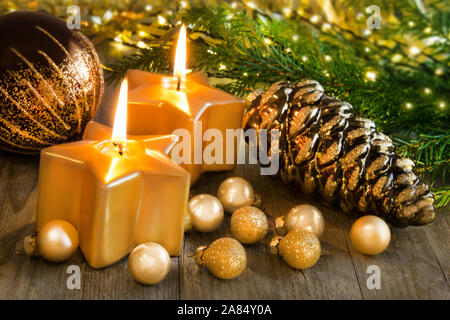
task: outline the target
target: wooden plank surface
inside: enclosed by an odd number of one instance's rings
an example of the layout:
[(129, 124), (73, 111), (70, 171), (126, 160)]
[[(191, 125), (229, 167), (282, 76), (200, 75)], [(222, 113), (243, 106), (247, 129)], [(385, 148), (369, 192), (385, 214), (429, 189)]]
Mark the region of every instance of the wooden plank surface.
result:
[[(303, 271), (292, 270), (278, 258), (270, 255), (265, 244), (246, 246), (248, 261), (247, 269), (239, 278), (229, 281), (216, 279), (205, 269), (195, 265), (193, 255), (198, 245), (207, 244), (222, 236), (231, 236), (229, 229), (229, 215), (219, 230), (206, 234), (191, 232), (186, 235), (182, 257), (172, 259), (172, 267), (168, 279), (156, 286), (140, 286), (128, 274), (126, 258), (110, 268), (95, 270), (87, 266), (79, 252), (68, 262), (61, 264), (51, 264), (39, 259), (31, 259), (24, 255), (14, 253), (25, 236), (33, 231), (34, 212), (38, 169), (38, 159), (1, 153), (0, 206), (0, 298), (5, 299), (161, 299), (375, 299), (407, 298), (418, 299), (449, 299), (448, 268), (448, 210), (440, 209), (437, 221), (432, 225), (416, 228), (398, 229), (392, 228), (392, 241), (387, 251), (375, 257), (362, 256), (352, 248), (348, 238), (348, 232), (354, 219), (335, 209), (325, 206), (319, 200), (303, 199), (294, 186), (287, 186), (275, 179), (260, 176), (256, 166), (239, 166), (235, 172), (209, 173), (202, 176), (197, 185), (192, 188), (191, 194), (206, 193), (215, 194), (218, 186), (226, 177), (235, 175), (242, 176), (249, 180), (262, 195), (266, 213), (271, 216), (283, 214), (291, 207), (300, 203), (311, 203), (322, 209), (326, 222), (326, 228), (321, 240), (323, 249), (321, 258), (313, 268)], [(366, 266), (376, 264), (381, 268), (382, 290), (369, 290), (366, 285)], [(69, 290), (66, 285), (67, 277), (66, 270), (69, 265), (77, 265), (81, 267), (82, 281), (81, 290)]]
[[(238, 166), (234, 172), (205, 173), (191, 190), (191, 196), (200, 193), (215, 194), (220, 183), (229, 176), (240, 176), (249, 180), (262, 197), (265, 211), (271, 218), (286, 214), (291, 207), (303, 203), (310, 203), (322, 210), (326, 224), (325, 232), (321, 238), (322, 250), (321, 258), (315, 266), (305, 271), (297, 271), (290, 268), (278, 258), (270, 255), (267, 246), (263, 243), (246, 247), (248, 262), (247, 268), (239, 278), (227, 281), (214, 278), (206, 269), (196, 266), (193, 257), (197, 246), (208, 244), (219, 237), (230, 236), (228, 215), (220, 229), (205, 235), (194, 231), (186, 234), (182, 256), (172, 258), (171, 270), (166, 280), (155, 286), (141, 286), (129, 276), (126, 258), (111, 267), (96, 271), (86, 264), (80, 251), (64, 264), (51, 264), (39, 259), (32, 259), (22, 254), (21, 244), (25, 236), (33, 232), (34, 225), (39, 158), (0, 152), (0, 299), (237, 299), (450, 299), (449, 270), (450, 217), (448, 208), (439, 209), (436, 221), (429, 226), (401, 229), (391, 228), (392, 238), (389, 248), (382, 254), (372, 257), (362, 255), (353, 249), (349, 240), (350, 227), (355, 218), (347, 215), (335, 208), (329, 207), (320, 200), (304, 198), (295, 185), (285, 185), (279, 180), (260, 175), (258, 166)], [(102, 104), (96, 116), (97, 121), (107, 124), (112, 124), (114, 102), (117, 96), (117, 87), (106, 87)], [(80, 266), (82, 280), (80, 290), (68, 290), (66, 283), (69, 276), (66, 272), (69, 265)], [(369, 290), (367, 286), (367, 268), (371, 265), (377, 265), (381, 271), (381, 290)], [(108, 63), (110, 58), (100, 46), (99, 51), (103, 62)]]

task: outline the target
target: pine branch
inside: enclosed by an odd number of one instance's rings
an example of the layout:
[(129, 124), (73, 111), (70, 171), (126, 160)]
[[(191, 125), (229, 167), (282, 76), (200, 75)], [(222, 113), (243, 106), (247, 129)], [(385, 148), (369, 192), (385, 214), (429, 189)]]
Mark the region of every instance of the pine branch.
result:
[(449, 205), (450, 201), (450, 186), (442, 186), (444, 187), (436, 188), (432, 188), (431, 190), (433, 194), (435, 197), (435, 207), (445, 207)]
[[(282, 79), (296, 81), (302, 78), (313, 78), (324, 84), (327, 91), (340, 98), (344, 98), (353, 104), (359, 114), (374, 119), (380, 129), (388, 133), (401, 129), (416, 130), (424, 118), (432, 118), (434, 123), (445, 125), (448, 121), (448, 111), (438, 110), (435, 98), (446, 97), (450, 79), (446, 77), (435, 77), (434, 70), (415, 67), (405, 62), (406, 68), (395, 65), (377, 53), (371, 56), (360, 54), (364, 51), (361, 42), (348, 40), (340, 33), (318, 33), (305, 26), (293, 21), (270, 19), (264, 16), (252, 20), (243, 13), (235, 13), (225, 8), (214, 10), (203, 8), (188, 12), (183, 19), (192, 26), (194, 30), (200, 30), (212, 36), (220, 38), (224, 41), (220, 45), (200, 44), (205, 47), (197, 58), (198, 63), (196, 67), (209, 71), (210, 75), (220, 78), (230, 78), (235, 80), (224, 88), (235, 94), (246, 94), (256, 85), (266, 85)], [(369, 70), (373, 70), (377, 76), (377, 82), (368, 81), (364, 74)], [(424, 93), (425, 86), (431, 87), (434, 95), (426, 97)], [(405, 106), (414, 106), (413, 110), (408, 110)], [(292, 39), (296, 34), (297, 40)]]
[(428, 175), (434, 180), (439, 173), (443, 183), (446, 184), (447, 172), (450, 168), (450, 134), (447, 132), (446, 134), (438, 135), (432, 135), (422, 134), (416, 138), (405, 138), (395, 137), (394, 141), (398, 147), (397, 151), (399, 155), (414, 159), (416, 164), (416, 171), (421, 175)]
[(122, 57), (119, 61), (114, 64), (109, 65), (104, 69), (107, 71), (106, 78), (107, 83), (116, 83), (125, 77), (127, 71), (131, 69), (144, 70), (154, 72), (168, 73), (170, 68), (169, 55), (170, 57), (169, 51), (161, 47), (153, 47), (149, 49), (140, 49), (137, 53), (127, 56)]

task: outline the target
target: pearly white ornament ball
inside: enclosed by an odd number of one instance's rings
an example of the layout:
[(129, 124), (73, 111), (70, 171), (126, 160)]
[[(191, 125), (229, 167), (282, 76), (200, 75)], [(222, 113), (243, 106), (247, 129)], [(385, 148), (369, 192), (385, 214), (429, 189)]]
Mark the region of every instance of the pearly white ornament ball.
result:
[(309, 204), (302, 204), (294, 207), (290, 210), (284, 219), (284, 226), (287, 232), (294, 230), (303, 230), (308, 231), (314, 233), (318, 238), (322, 235), (325, 226), (324, 219), (320, 210), (313, 206)]
[(352, 226), (350, 234), (350, 238), (353, 246), (360, 252), (369, 255), (375, 255), (384, 251), (389, 246), (391, 235), (389, 227), (383, 219), (373, 215), (367, 215), (356, 220)]
[(250, 206), (254, 203), (255, 199), (255, 195), (254, 190), (250, 183), (246, 180), (242, 178), (238, 177), (231, 177), (222, 182), (219, 188), (217, 193), (217, 197), (221, 202), (226, 212), (231, 214), (236, 210), (242, 207), (246, 206)]
[(150, 242), (141, 244), (133, 249), (129, 256), (128, 264), (129, 272), (136, 281), (143, 284), (152, 285), (159, 283), (166, 277), (170, 270), (171, 264), (171, 259), (166, 249), (157, 243)]
[(224, 214), (224, 210), (222, 205), (220, 201), (215, 197), (209, 194), (200, 194), (190, 199), (188, 203), (188, 212), (190, 220), (190, 223), (195, 230), (202, 232), (209, 232), (214, 230), (219, 227), (223, 220)]
[(51, 262), (60, 263), (69, 259), (77, 249), (79, 244), (79, 236), (77, 231), (73, 225), (63, 220), (53, 220), (44, 224), (38, 233), (37, 240), (38, 252), (44, 259)]

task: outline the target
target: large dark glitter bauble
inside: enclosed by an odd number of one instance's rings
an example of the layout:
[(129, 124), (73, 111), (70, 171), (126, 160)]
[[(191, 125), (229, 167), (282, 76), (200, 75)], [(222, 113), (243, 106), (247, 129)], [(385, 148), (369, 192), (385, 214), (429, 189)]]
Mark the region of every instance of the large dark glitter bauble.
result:
[(91, 42), (78, 31), (68, 29), (64, 21), (50, 15), (37, 12), (23, 11), (0, 16), (0, 149), (23, 153), (38, 153), (43, 147), (80, 139), (86, 125), (94, 116), (103, 94), (103, 73), (99, 59)]
[(412, 160), (398, 156), (395, 152), (395, 148), (390, 138), (377, 131), (374, 121), (356, 116), (350, 104), (325, 94), (322, 86), (314, 80), (307, 80), (294, 84), (283, 82), (274, 83), (266, 92), (256, 90), (246, 98), (246, 113), (243, 120), (243, 129), (278, 129), (280, 133), (280, 175), (285, 182), (297, 181), (305, 195), (319, 193), (327, 202), (338, 203), (343, 210), (367, 214), (375, 214), (387, 220), (395, 226), (404, 227), (408, 225), (422, 225), (432, 222), (436, 216), (433, 204), (434, 198), (427, 185), (418, 178), (413, 171), (414, 164)]

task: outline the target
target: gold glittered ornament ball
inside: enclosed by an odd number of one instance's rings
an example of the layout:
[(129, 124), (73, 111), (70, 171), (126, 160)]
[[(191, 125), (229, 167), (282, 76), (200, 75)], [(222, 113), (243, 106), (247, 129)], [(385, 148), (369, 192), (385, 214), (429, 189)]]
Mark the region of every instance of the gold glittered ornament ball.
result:
[(306, 269), (311, 267), (319, 260), (321, 253), (321, 245), (316, 235), (308, 231), (300, 230), (292, 230), (284, 236), (276, 236), (272, 241), (270, 245), (272, 253), (280, 255), (287, 264), (293, 268), (298, 269)]
[(247, 259), (245, 250), (241, 243), (232, 238), (225, 237), (216, 240), (208, 246), (202, 246), (197, 249), (196, 254), (196, 263), (200, 266), (204, 266), (215, 276), (222, 279), (231, 279), (240, 275), (246, 268)]
[(68, 260), (74, 253), (77, 249), (79, 244), (79, 236), (77, 231), (72, 224), (63, 220), (52, 220), (43, 225), (39, 231), (37, 237), (38, 254), (48, 261), (58, 263)]
[(51, 15), (40, 12), (26, 11), (20, 11), (0, 16), (0, 149), (22, 153), (38, 153), (43, 148), (53, 145), (80, 139), (87, 124), (95, 115), (103, 94), (103, 73), (100, 60), (91, 42), (77, 30), (68, 29), (65, 21)]
[(305, 230), (314, 233), (317, 237), (321, 236), (324, 230), (324, 219), (319, 209), (311, 205), (307, 204), (298, 205), (291, 209), (285, 217), (278, 217), (276, 220), (276, 227), (278, 234), (283, 235), (293, 230)]
[(129, 256), (128, 263), (129, 272), (136, 281), (142, 284), (153, 285), (158, 283), (165, 279), (170, 270), (171, 264), (171, 259), (166, 249), (157, 243), (150, 242), (141, 244), (133, 249)]
[(391, 235), (389, 227), (384, 220), (376, 216), (368, 215), (369, 216), (364, 216), (356, 220), (352, 226), (350, 234), (350, 238), (353, 246), (361, 253), (369, 255), (375, 255), (384, 251), (389, 246)]
[(207, 194), (200, 194), (190, 199), (188, 203), (188, 208), (189, 222), (192, 227), (196, 230), (200, 232), (211, 232), (219, 227), (223, 220), (224, 214), (224, 210), (222, 205), (220, 201), (215, 197), (211, 195)]
[(246, 206), (238, 209), (233, 212), (230, 222), (230, 227), (231, 231), (237, 240), (245, 244), (253, 244), (263, 239), (267, 233), (269, 227), (267, 218), (265, 214), (259, 209), (255, 207), (250, 206)]
[(222, 182), (218, 188), (217, 197), (221, 202), (226, 212), (231, 214), (237, 209), (245, 206), (249, 206), (253, 204), (255, 200), (255, 193), (253, 188), (251, 184), (246, 180), (240, 177), (231, 177)]

